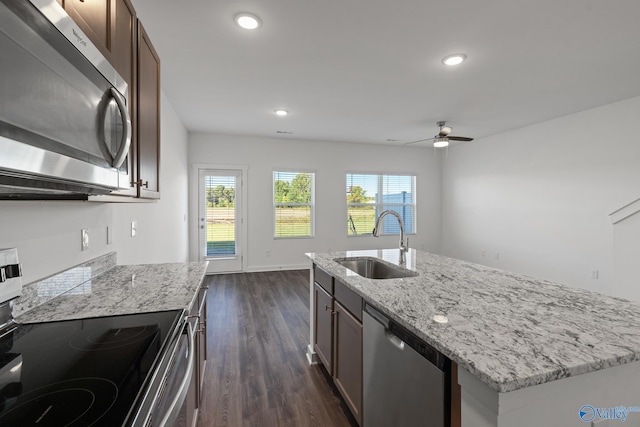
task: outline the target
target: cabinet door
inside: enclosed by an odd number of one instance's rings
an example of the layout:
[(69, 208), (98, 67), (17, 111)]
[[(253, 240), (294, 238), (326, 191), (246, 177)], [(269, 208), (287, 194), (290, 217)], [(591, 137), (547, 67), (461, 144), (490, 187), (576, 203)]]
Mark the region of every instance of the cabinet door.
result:
[(332, 368), (333, 344), (333, 298), (320, 286), (314, 282), (315, 295), (314, 320), (315, 325), (314, 342), (315, 350), (320, 360), (331, 375), (333, 372)]
[(137, 70), (136, 51), (137, 47), (136, 28), (137, 23), (135, 11), (129, 0), (114, 0), (111, 17), (112, 29), (112, 64), (116, 70), (128, 83), (129, 114), (132, 119), (132, 138), (129, 153), (126, 160), (127, 164), (127, 176), (122, 176), (130, 185), (128, 189), (119, 190), (113, 194), (124, 196), (137, 197), (138, 191), (135, 182), (135, 173), (137, 153), (137, 122), (136, 118), (137, 108), (136, 74)]
[(138, 197), (145, 198), (160, 198), (159, 177), (160, 155), (160, 60), (149, 38), (140, 22), (138, 20), (138, 69), (137, 90), (138, 94), (137, 127), (138, 144), (137, 171)]
[(65, 10), (73, 20), (107, 59), (111, 60), (110, 19), (111, 0), (95, 0), (91, 1), (77, 0), (66, 0), (63, 2)]
[(362, 324), (343, 307), (340, 303), (336, 301), (334, 307), (335, 311), (334, 342), (334, 381), (336, 385), (359, 424), (361, 424), (362, 400)]

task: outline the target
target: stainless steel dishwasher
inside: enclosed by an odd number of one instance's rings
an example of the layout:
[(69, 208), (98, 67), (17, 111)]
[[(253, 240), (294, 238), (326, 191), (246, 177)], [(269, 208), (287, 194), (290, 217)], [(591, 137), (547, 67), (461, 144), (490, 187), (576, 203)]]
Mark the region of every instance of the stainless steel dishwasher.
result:
[(364, 333), (363, 338), (363, 427), (421, 426), (426, 427), (450, 427), (450, 360), (433, 348), (368, 304), (365, 304), (363, 320)]

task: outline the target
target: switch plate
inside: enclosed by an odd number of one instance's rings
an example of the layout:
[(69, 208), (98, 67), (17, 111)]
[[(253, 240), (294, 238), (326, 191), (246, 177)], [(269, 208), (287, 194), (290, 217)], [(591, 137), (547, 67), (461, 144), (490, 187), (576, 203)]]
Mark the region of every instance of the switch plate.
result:
[(107, 245), (112, 244), (112, 230), (110, 226), (107, 226), (106, 230), (107, 234), (106, 237), (106, 241)]
[(89, 230), (87, 229), (82, 229), (81, 232), (81, 251), (85, 251), (89, 249)]
[(131, 237), (135, 237), (137, 233), (137, 221), (132, 221), (131, 224)]

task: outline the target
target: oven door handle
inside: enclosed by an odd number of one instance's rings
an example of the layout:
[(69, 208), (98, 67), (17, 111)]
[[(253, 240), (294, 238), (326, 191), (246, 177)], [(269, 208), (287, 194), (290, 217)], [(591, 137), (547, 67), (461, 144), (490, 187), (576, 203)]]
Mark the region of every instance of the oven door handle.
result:
[[(185, 325), (187, 329), (188, 341), (188, 364), (186, 368), (185, 375), (182, 381), (179, 389), (175, 397), (166, 413), (160, 422), (159, 427), (168, 427), (173, 426), (186, 397), (194, 369), (195, 360), (194, 353), (194, 336), (190, 322)], [(176, 355), (176, 357), (181, 357), (181, 355)]]

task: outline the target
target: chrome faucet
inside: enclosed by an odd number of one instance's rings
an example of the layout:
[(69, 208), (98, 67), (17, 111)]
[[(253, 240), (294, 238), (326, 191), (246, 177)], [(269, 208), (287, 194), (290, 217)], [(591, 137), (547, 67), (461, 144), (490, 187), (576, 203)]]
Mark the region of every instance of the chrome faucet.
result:
[(378, 238), (379, 234), (379, 228), (382, 218), (389, 214), (395, 216), (399, 222), (400, 230), (399, 253), (400, 253), (399, 262), (403, 266), (406, 262), (406, 253), (408, 249), (408, 237), (407, 239), (407, 243), (405, 246), (405, 241), (404, 226), (402, 218), (396, 211), (390, 210), (384, 210), (378, 217), (375, 224), (373, 231), (373, 236)]

